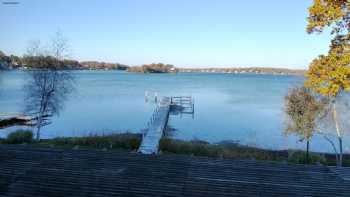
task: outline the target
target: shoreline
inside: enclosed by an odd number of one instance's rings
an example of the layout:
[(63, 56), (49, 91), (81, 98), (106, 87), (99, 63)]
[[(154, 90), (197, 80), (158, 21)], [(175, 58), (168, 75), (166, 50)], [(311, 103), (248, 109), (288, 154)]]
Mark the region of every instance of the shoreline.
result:
[(278, 68), (268, 67), (229, 67), (225, 68), (179, 68), (179, 72), (188, 73), (196, 72), (201, 73), (218, 73), (239, 74), (254, 74), (269, 75), (267, 74), (276, 75), (304, 75), (306, 71), (307, 70), (299, 69)]
[[(159, 148), (160, 154), (171, 155), (186, 155), (219, 159), (248, 160), (254, 160), (269, 161), (296, 164), (305, 164), (305, 150), (300, 150), (289, 149), (281, 150), (273, 150), (243, 145), (236, 143), (223, 142), (221, 143), (209, 143), (205, 141), (197, 140), (193, 140), (187, 141), (174, 139), (163, 137), (160, 141)], [(0, 144), (10, 144), (25, 145), (39, 147), (62, 148), (73, 149), (110, 151), (137, 152), (137, 151), (141, 144), (142, 136), (140, 133), (123, 133), (104, 135), (97, 135), (81, 137), (60, 137), (49, 139), (42, 139), (39, 141), (34, 141), (31, 131), (23, 130), (0, 140)], [(330, 166), (335, 166), (335, 154), (331, 153), (311, 152), (310, 153), (310, 164)], [(344, 166), (350, 166), (350, 154), (344, 154)]]
[[(178, 67), (179, 71), (175, 73), (174, 72), (160, 73), (151, 73), (135, 72), (123, 70), (115, 69), (63, 69), (61, 70), (68, 71), (116, 71), (128, 73), (150, 74), (169, 74), (188, 73), (221, 74), (236, 74), (238, 75), (243, 74), (268, 75), (289, 76), (304, 76), (305, 72), (305, 70), (282, 69), (276, 69), (276, 71), (272, 72), (265, 72), (261, 70), (257, 69), (247, 68), (238, 68), (216, 69), (218, 68), (212, 69), (207, 69), (187, 68), (179, 68)], [(6, 69), (0, 70), (0, 72), (13, 71), (30, 71), (35, 70), (37, 69), (23, 68), (17, 68), (15, 69)]]

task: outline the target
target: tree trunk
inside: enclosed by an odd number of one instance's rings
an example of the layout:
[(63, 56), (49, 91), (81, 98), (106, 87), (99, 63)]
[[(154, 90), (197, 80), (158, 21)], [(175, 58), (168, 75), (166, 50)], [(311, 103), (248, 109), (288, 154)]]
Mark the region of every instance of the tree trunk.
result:
[(38, 142), (40, 139), (40, 132), (41, 126), (39, 125), (37, 125), (36, 139)]
[(336, 164), (338, 167), (339, 165), (339, 163), (338, 152), (334, 143), (331, 139), (326, 136), (323, 137), (330, 143), (333, 148), (335, 154)]
[(342, 166), (342, 159), (343, 153), (342, 148), (343, 150), (342, 143), (342, 136), (339, 125), (337, 117), (337, 113), (336, 109), (335, 102), (333, 102), (333, 118), (335, 125), (336, 130), (339, 142), (339, 166)]
[(306, 155), (306, 161), (305, 161), (307, 165), (309, 162), (309, 140), (307, 140), (307, 144)]
[(342, 142), (342, 138), (340, 137), (338, 138), (339, 142), (339, 164), (340, 168), (342, 165), (343, 155)]
[(42, 116), (40, 112), (38, 119), (37, 125), (36, 140), (39, 141), (40, 139), (40, 133), (42, 122)]

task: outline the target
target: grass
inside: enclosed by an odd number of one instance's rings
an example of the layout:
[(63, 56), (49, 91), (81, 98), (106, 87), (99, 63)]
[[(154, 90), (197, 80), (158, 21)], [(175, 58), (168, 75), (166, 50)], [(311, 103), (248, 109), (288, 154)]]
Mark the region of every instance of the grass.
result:
[(44, 145), (60, 147), (71, 148), (90, 148), (94, 149), (115, 150), (124, 150), (133, 151), (137, 150), (140, 145), (142, 137), (141, 134), (124, 133), (122, 134), (113, 134), (100, 136), (94, 135), (96, 136), (76, 137), (62, 137), (50, 139), (40, 140), (39, 145)]
[[(210, 144), (207, 142), (198, 140), (186, 141), (172, 139), (163, 137), (160, 142), (159, 147), (161, 154), (178, 154), (196, 156), (201, 156), (225, 159), (238, 159), (261, 160), (276, 161), (303, 164), (305, 163), (305, 152), (298, 150), (270, 150), (245, 146), (235, 143), (228, 143)], [(34, 141), (32, 131), (20, 130), (9, 134), (6, 139), (1, 139), (0, 144), (30, 144), (36, 146), (52, 147), (80, 149), (80, 148), (87, 149), (111, 150), (126, 151), (136, 151), (140, 146), (142, 138), (141, 134), (127, 133), (115, 134), (96, 136), (98, 135), (81, 137), (61, 137), (50, 139), (43, 139), (39, 141)], [(310, 152), (310, 164), (336, 165), (335, 155), (331, 154), (325, 154)], [(350, 166), (350, 155), (344, 155), (343, 166)]]
[(61, 137), (49, 139), (42, 139), (39, 141), (33, 141), (33, 135), (31, 131), (20, 130), (11, 133), (4, 139), (0, 140), (0, 144), (29, 144), (37, 146), (55, 147), (68, 148), (75, 148), (73, 149), (82, 148), (94, 149), (115, 150), (120, 150), (133, 151), (137, 150), (140, 145), (142, 137), (141, 134), (126, 133), (118, 134), (114, 134), (98, 136), (96, 135), (92, 136), (78, 137)]
[[(159, 147), (163, 154), (179, 154), (197, 156), (205, 156), (214, 158), (231, 159), (238, 159), (261, 160), (276, 161), (293, 163), (298, 164), (305, 164), (305, 152), (298, 150), (270, 150), (245, 146), (238, 144), (234, 143), (230, 143), (210, 144), (206, 142), (197, 140), (191, 141), (187, 141), (177, 140), (166, 138), (161, 139)], [(332, 154), (325, 154), (310, 152), (310, 164), (335, 165), (335, 156)], [(350, 155), (344, 155), (343, 166), (350, 166)]]

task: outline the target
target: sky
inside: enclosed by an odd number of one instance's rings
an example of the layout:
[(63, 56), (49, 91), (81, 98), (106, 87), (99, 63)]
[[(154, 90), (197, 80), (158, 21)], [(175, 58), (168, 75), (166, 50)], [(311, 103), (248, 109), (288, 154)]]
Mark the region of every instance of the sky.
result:
[[(179, 67), (246, 67), (253, 66), (297, 68), (307, 68), (312, 59), (327, 52), (329, 44), (330, 35), (326, 33), (319, 35), (308, 35), (305, 30), (307, 22), (307, 8), (311, 5), (312, 0), (283, 1), (279, 0), (256, 0), (250, 1), (230, 0), (86, 0), (0, 0), (0, 49), (7, 54), (23, 55), (28, 47), (28, 43), (34, 40), (39, 40), (43, 43), (48, 42), (58, 30), (68, 39), (70, 47), (70, 57), (79, 60), (93, 60), (111, 62), (117, 62), (130, 65), (137, 65), (158, 62), (172, 64)], [(8, 4), (3, 2), (19, 2), (16, 4)]]

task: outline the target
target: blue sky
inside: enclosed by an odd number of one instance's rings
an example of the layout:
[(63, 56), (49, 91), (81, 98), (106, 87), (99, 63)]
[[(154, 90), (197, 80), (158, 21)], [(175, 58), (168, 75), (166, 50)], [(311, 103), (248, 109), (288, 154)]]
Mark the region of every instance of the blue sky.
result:
[(112, 62), (117, 62), (134, 65), (156, 62), (170, 63), (182, 67), (238, 67), (255, 66), (301, 68), (306, 68), (312, 59), (322, 53), (326, 53), (328, 49), (330, 36), (326, 34), (318, 35), (309, 35), (305, 32), (307, 9), (311, 4), (312, 0), (292, 1), (270, 0), (239, 1), (234, 0), (100, 0), (16, 0), (20, 4), (12, 5), (0, 4), (0, 49), (7, 53), (21, 55), (25, 52), (29, 41), (40, 39), (43, 43), (48, 41), (59, 28), (68, 39), (71, 47), (71, 57), (80, 60), (94, 60)]

